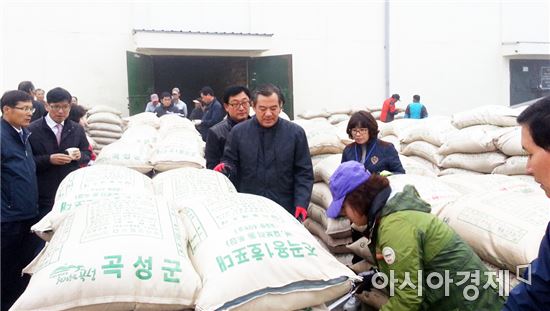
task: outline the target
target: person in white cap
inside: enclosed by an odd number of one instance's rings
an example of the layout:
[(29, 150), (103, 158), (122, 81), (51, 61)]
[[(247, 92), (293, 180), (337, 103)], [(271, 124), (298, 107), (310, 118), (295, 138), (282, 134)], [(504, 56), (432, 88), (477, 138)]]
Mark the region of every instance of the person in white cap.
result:
[(151, 94), (150, 97), (150, 103), (149, 101), (146, 105), (145, 112), (155, 112), (155, 110), (157, 107), (159, 103), (159, 98), (157, 94)]

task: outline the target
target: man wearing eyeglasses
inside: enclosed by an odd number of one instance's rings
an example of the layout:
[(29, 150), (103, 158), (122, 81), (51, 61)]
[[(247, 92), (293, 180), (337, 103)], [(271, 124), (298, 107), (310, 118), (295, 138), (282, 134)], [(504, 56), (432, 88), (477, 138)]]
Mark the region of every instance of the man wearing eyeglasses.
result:
[(30, 132), (27, 128), (35, 111), (32, 104), (32, 98), (28, 93), (18, 90), (6, 92), (0, 100), (2, 112), (1, 127), (1, 245), (1, 310), (7, 310), (23, 292), (29, 280), (29, 276), (21, 276), (22, 269), (32, 260), (40, 245), (40, 239), (30, 232), (30, 227), (38, 221), (37, 217), (39, 212), (37, 204), (38, 194), (36, 175), (36, 169), (29, 140)]
[[(37, 177), (38, 181), (40, 217), (44, 216), (53, 208), (55, 194), (60, 183), (71, 172), (79, 168), (80, 164), (89, 163), (91, 155), (89, 149), (89, 144), (82, 126), (68, 118), (70, 113), (72, 96), (67, 90), (58, 87), (49, 91), (46, 96), (47, 102), (46, 108), (48, 112), (46, 116), (31, 123), (29, 128), (32, 133), (30, 140), (37, 168)], [(67, 148), (78, 148), (73, 154), (67, 154)]]
[(250, 104), (250, 91), (245, 86), (229, 86), (224, 92), (223, 99), (225, 111), (226, 111), (228, 115), (226, 119), (211, 127), (208, 131), (205, 149), (206, 165), (208, 169), (213, 169), (216, 165), (220, 163), (228, 134), (235, 125), (250, 118), (249, 114)]
[(260, 85), (253, 93), (252, 102), (255, 116), (248, 120), (237, 124), (229, 134), (221, 162), (213, 169), (229, 176), (239, 192), (260, 195), (275, 201), (297, 218), (305, 220), (307, 216), (306, 208), (309, 204), (313, 183), (313, 171), (307, 138), (303, 129), (298, 125), (289, 121), (279, 118), (283, 104), (283, 97), (279, 88), (271, 84)]

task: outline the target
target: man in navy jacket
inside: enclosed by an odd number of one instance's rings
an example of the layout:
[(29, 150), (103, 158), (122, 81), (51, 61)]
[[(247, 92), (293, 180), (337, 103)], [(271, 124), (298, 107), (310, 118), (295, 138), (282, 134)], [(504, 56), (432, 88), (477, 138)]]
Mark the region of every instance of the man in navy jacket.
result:
[(221, 163), (213, 169), (228, 174), (239, 192), (255, 194), (268, 198), (278, 203), (297, 218), (305, 219), (307, 215), (306, 209), (309, 204), (313, 183), (313, 173), (307, 138), (303, 129), (298, 125), (278, 117), (282, 109), (283, 100), (280, 90), (274, 85), (269, 84), (258, 87), (254, 92), (252, 103), (256, 114), (250, 119), (237, 124), (229, 133)]
[[(70, 173), (79, 168), (81, 164), (89, 162), (91, 155), (89, 149), (89, 144), (82, 126), (74, 121), (68, 119), (71, 106), (71, 95), (67, 90), (58, 87), (49, 91), (46, 96), (48, 115), (31, 123), (29, 129), (33, 134), (30, 138), (33, 153), (37, 168), (37, 175), (39, 195), (39, 206), (41, 218), (45, 215), (52, 209), (56, 192), (58, 187), (63, 179)], [(75, 155), (69, 156), (65, 150), (69, 148), (77, 148), (78, 150)]]
[(39, 220), (37, 203), (38, 195), (35, 164), (29, 139), (30, 132), (26, 128), (29, 124), (35, 110), (32, 103), (32, 97), (24, 91), (7, 91), (0, 100), (3, 115), (1, 121), (1, 283), (1, 310), (8, 310), (15, 301), (23, 292), (29, 280), (28, 275), (21, 277), (21, 271), (30, 262), (40, 246), (40, 239), (30, 231), (30, 227)]
[[(532, 174), (537, 182), (541, 184), (541, 188), (545, 191), (546, 196), (550, 198), (550, 97), (546, 97), (530, 106), (521, 113), (517, 119), (522, 128), (522, 135), (521, 139), (523, 148), (529, 153), (529, 159), (527, 165), (527, 169), (528, 173)], [(540, 245), (538, 257), (531, 264), (529, 269), (525, 272), (524, 279), (530, 280), (530, 284), (526, 283), (521, 283), (512, 290), (503, 310), (550, 310), (550, 222)]]

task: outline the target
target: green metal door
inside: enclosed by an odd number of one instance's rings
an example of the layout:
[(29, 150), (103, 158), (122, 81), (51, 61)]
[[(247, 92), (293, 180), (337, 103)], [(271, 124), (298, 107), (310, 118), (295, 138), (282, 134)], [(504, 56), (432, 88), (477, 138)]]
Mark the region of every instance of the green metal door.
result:
[(271, 83), (280, 88), (285, 100), (285, 104), (283, 108), (284, 112), (288, 114), (291, 119), (293, 119), (293, 92), (292, 69), (292, 55), (279, 55), (277, 56), (272, 56), (251, 58), (248, 63), (248, 81), (249, 87), (252, 91), (257, 86), (264, 83)]
[(128, 86), (128, 100), (129, 102), (128, 107), (130, 115), (133, 115), (144, 111), (146, 103), (149, 102), (149, 97), (154, 91), (154, 80), (153, 61), (151, 56), (127, 51), (127, 64)]

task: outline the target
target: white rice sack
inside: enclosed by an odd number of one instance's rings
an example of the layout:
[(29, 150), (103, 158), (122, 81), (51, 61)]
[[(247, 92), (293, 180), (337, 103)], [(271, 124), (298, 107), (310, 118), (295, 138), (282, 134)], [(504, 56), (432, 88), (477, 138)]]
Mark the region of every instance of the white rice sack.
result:
[[(437, 173), (427, 166), (419, 162), (414, 160), (409, 157), (403, 155), (399, 155), (400, 160), (402, 165), (405, 170), (406, 174), (418, 175), (432, 177), (436, 177)], [(435, 165), (428, 161), (421, 158), (422, 159), (426, 162), (431, 164), (431, 165), (435, 166)]]
[(121, 141), (126, 142), (144, 144), (149, 144), (153, 145), (157, 143), (159, 136), (157, 129), (149, 125), (135, 125), (130, 127), (126, 130), (122, 136)]
[(437, 146), (441, 146), (447, 139), (447, 136), (459, 130), (451, 124), (451, 120), (449, 117), (435, 116), (418, 120), (419, 122), (413, 127), (408, 130), (403, 132), (399, 138), (400, 141), (404, 143), (410, 143), (414, 141), (422, 140)]
[(439, 171), (438, 176), (444, 176), (458, 174), (477, 175), (483, 175), (483, 173), (477, 172), (475, 171), (458, 168), (444, 168)]
[(165, 138), (156, 144), (151, 158), (151, 162), (157, 171), (165, 171), (176, 168), (187, 167), (204, 168), (206, 164), (206, 161), (204, 157), (204, 142), (197, 136), (193, 134), (179, 132)]
[(119, 140), (118, 138), (103, 137), (95, 136), (92, 135), (92, 137), (97, 143), (102, 145), (105, 146), (115, 142)]
[(316, 238), (320, 238), (322, 242), (326, 247), (331, 254), (341, 254), (350, 253), (350, 249), (347, 249), (346, 245), (352, 242), (351, 232), (345, 237), (341, 238), (337, 238), (329, 235), (325, 232), (325, 228), (319, 223), (312, 218), (308, 218), (303, 222), (303, 226)]
[(325, 250), (298, 221), (283, 208), (271, 200), (258, 196), (247, 194), (233, 194), (229, 193), (223, 196), (199, 196), (178, 202), (185, 226), (189, 233), (191, 259), (202, 280), (203, 287), (196, 300), (196, 310), (232, 309), (253, 310), (294, 310), (323, 303), (342, 296), (350, 290), (352, 281), (357, 278), (353, 272), (341, 264)]
[(459, 174), (452, 175), (442, 176), (438, 179), (463, 194), (468, 194), (482, 192), (503, 191), (523, 193), (532, 193), (541, 191), (536, 184), (531, 183), (515, 177), (496, 174), (490, 175), (485, 174), (481, 175)]
[(393, 130), (391, 134), (395, 135), (400, 138), (408, 135), (409, 131), (420, 125), (421, 120), (415, 119), (397, 119), (388, 123), (392, 123), (392, 130)]
[(318, 117), (324, 118), (328, 118), (330, 115), (330, 113), (324, 109), (319, 109), (321, 110), (308, 110), (304, 111), (298, 115), (300, 118), (308, 120), (309, 119), (320, 118)]
[(141, 173), (148, 173), (154, 168), (150, 162), (152, 151), (152, 146), (148, 144), (144, 144), (121, 141), (119, 141), (104, 147), (101, 153), (97, 158), (95, 162), (97, 164), (103, 164), (123, 166), (133, 169)]
[(128, 127), (131, 127), (137, 125), (147, 125), (152, 126), (156, 128), (159, 128), (160, 124), (160, 120), (156, 115), (155, 113), (151, 112), (143, 112), (123, 119), (127, 122)]
[(326, 210), (332, 201), (332, 195), (329, 188), (328, 184), (327, 184), (323, 182), (318, 182), (313, 184), (312, 194), (311, 198), (311, 202), (316, 204), (324, 208)]
[(398, 137), (394, 135), (390, 135), (382, 137), (379, 139), (390, 143), (394, 145), (395, 149), (399, 152), (401, 151), (401, 144)]
[(403, 155), (410, 156), (414, 155), (415, 156), (421, 157), (425, 159), (434, 164), (439, 166), (443, 158), (438, 152), (438, 147), (430, 143), (423, 141), (415, 141), (409, 144), (401, 146), (401, 152)]
[(179, 216), (174, 210), (169, 209), (163, 201), (137, 199), (128, 198), (124, 200), (104, 200), (60, 215), (64, 220), (56, 222), (53, 238), (35, 260), (25, 268), (23, 272), (33, 274), (27, 289), (10, 310), (66, 310), (70, 309), (101, 310), (169, 310), (193, 308), (195, 297), (202, 284), (187, 255), (187, 235)]
[(351, 117), (347, 114), (333, 114), (329, 117), (328, 118), (328, 122), (334, 125), (335, 125), (342, 122), (348, 122), (350, 118)]
[(121, 137), (122, 137), (122, 131), (115, 132), (102, 130), (90, 130), (89, 132), (90, 136), (95, 137), (109, 138), (118, 139)]
[(344, 217), (339, 217), (335, 219), (327, 217), (325, 209), (311, 202), (307, 210), (308, 214), (308, 217), (320, 224), (323, 228), (325, 233), (330, 236), (336, 238), (342, 238), (351, 237), (351, 223), (349, 219)]
[(317, 164), (314, 168), (314, 174), (315, 178), (323, 181), (327, 184), (329, 184), (331, 176), (341, 163), (342, 154), (334, 154), (324, 159)]
[(490, 124), (493, 125), (506, 127), (507, 126), (516, 126), (517, 124), (516, 119), (520, 112), (520, 111), (512, 109), (508, 107), (499, 105), (486, 105), (462, 112), (453, 114), (452, 119), (452, 124), (456, 127), (460, 129), (471, 126), (476, 125)]
[(537, 257), (540, 243), (550, 220), (550, 210), (547, 197), (539, 192), (527, 193), (507, 191), (484, 191), (465, 195), (445, 208), (439, 216), (443, 218), (474, 250), (481, 258), (500, 267), (515, 271), (517, 266), (528, 264)]
[(192, 168), (180, 168), (157, 174), (153, 179), (153, 183), (155, 190), (155, 194), (159, 195), (165, 198), (169, 201), (177, 201), (185, 198), (191, 195), (199, 194), (208, 195), (223, 195), (226, 193), (236, 193), (237, 191), (229, 179), (222, 174), (211, 170)]
[(95, 200), (101, 198), (108, 199), (140, 195), (150, 196), (154, 195), (154, 191), (152, 182), (150, 178), (134, 170), (120, 166), (98, 164), (71, 172), (61, 183), (58, 188), (56, 193), (54, 206), (52, 210), (60, 212), (70, 210), (85, 201)]
[(502, 128), (492, 125), (478, 125), (464, 128), (447, 136), (447, 140), (445, 142), (439, 149), (439, 153), (442, 155), (447, 155), (453, 153), (479, 153), (495, 151), (497, 148), (493, 141), (495, 138), (500, 136), (502, 132)]
[(395, 122), (389, 122), (387, 123), (377, 120), (377, 123), (379, 132), (378, 137), (383, 137), (391, 135), (395, 135), (393, 128), (393, 123)]
[[(339, 105), (338, 107), (334, 107), (328, 108), (326, 110), (331, 116), (334, 115), (339, 115), (343, 114), (344, 115), (348, 115), (352, 113), (352, 108), (350, 107), (342, 107)], [(349, 115), (348, 118), (349, 120)]]
[(97, 122), (95, 123), (91, 123), (93, 124), (88, 123), (87, 128), (90, 131), (94, 130), (111, 132), (120, 133), (122, 132), (122, 129), (120, 125), (116, 124)]
[(512, 127), (506, 132), (499, 137), (495, 139), (495, 144), (498, 149), (503, 153), (509, 156), (524, 156), (528, 154), (523, 148), (521, 142), (521, 126), (516, 127)]
[(105, 112), (113, 114), (120, 116), (122, 114), (121, 111), (113, 107), (104, 105), (96, 105), (89, 109), (88, 112), (89, 116), (90, 115), (101, 112)]
[(514, 156), (507, 158), (505, 163), (501, 165), (496, 167), (492, 172), (492, 174), (517, 175), (527, 175), (527, 170), (526, 168), (528, 160), (528, 156)]
[(112, 113), (106, 112), (100, 112), (92, 114), (91, 114), (87, 119), (88, 124), (101, 123), (105, 123), (117, 125), (122, 125), (122, 119), (117, 115)]
[(398, 189), (403, 189), (405, 185), (409, 184), (414, 186), (423, 200), (430, 204), (431, 208), (431, 213), (438, 215), (445, 209), (447, 205), (456, 200), (463, 194), (457, 191), (447, 184), (434, 177), (406, 174), (396, 174), (388, 177), (393, 191), (401, 191)]
[(308, 142), (310, 154), (312, 155), (331, 153), (341, 153), (346, 146), (341, 141), (336, 128), (325, 120), (324, 121), (314, 120), (294, 120), (294, 122), (302, 127), (306, 134)]
[(506, 162), (507, 157), (501, 153), (497, 152), (488, 152), (486, 153), (474, 154), (456, 153), (448, 155), (441, 160), (440, 166), (446, 168), (461, 168), (475, 171), (483, 173), (490, 173), (498, 166)]
[(166, 114), (159, 118), (160, 122), (160, 126), (159, 131), (163, 133), (171, 131), (171, 130), (184, 128), (192, 131), (196, 130), (194, 123), (190, 120), (186, 118), (179, 116), (175, 114)]
[[(332, 154), (320, 154), (311, 157), (313, 167), (314, 167), (320, 162), (324, 159), (325, 159), (330, 156), (332, 156)], [(321, 180), (320, 178), (319, 180)]]
[(408, 158), (416, 162), (417, 162), (428, 169), (432, 172), (436, 174), (436, 175), (439, 174), (440, 170), (440, 169), (438, 166), (431, 162), (421, 157), (415, 156), (409, 156)]

